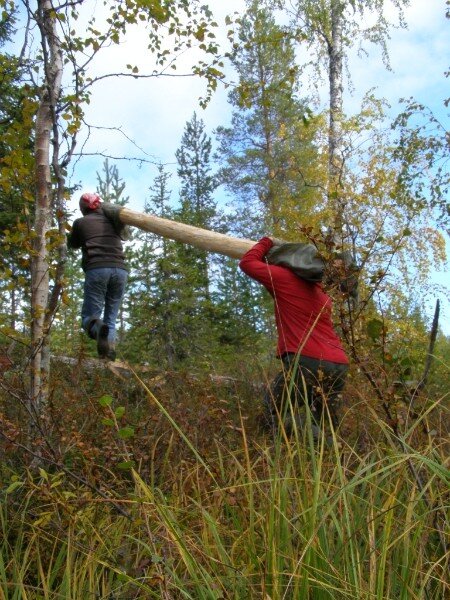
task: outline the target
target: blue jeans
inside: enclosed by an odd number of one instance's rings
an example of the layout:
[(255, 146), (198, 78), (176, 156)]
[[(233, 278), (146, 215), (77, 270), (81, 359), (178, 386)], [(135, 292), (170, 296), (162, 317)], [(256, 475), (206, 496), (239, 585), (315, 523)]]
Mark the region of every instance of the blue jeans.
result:
[(84, 285), (84, 297), (82, 309), (82, 326), (84, 330), (95, 338), (97, 333), (96, 324), (90, 327), (94, 319), (102, 319), (109, 329), (108, 337), (108, 341), (114, 343), (116, 335), (115, 324), (125, 290), (128, 274), (126, 270), (119, 268), (102, 267), (86, 271)]

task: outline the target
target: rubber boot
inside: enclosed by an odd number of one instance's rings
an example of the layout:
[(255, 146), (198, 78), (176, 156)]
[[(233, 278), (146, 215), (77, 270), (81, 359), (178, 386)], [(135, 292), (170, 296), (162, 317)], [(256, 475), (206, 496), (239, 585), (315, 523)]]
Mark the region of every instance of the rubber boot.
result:
[(110, 350), (108, 339), (109, 328), (103, 321), (99, 320), (97, 324), (97, 350), (99, 358), (104, 358), (108, 357), (108, 354)]
[(86, 331), (90, 339), (94, 339), (94, 340), (98, 339), (96, 333), (93, 332), (94, 328), (99, 320), (96, 318), (92, 318), (88, 323), (86, 329)]
[(109, 349), (107, 354), (107, 358), (112, 361), (114, 361), (116, 358), (115, 342), (110, 342), (109, 345)]

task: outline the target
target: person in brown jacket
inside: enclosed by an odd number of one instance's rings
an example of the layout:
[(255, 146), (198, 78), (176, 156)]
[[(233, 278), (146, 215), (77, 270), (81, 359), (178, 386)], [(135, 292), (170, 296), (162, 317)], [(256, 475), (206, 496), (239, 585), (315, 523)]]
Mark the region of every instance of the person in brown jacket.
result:
[(97, 349), (99, 357), (115, 360), (116, 321), (127, 283), (128, 271), (125, 259), (122, 241), (127, 239), (128, 231), (118, 218), (119, 206), (102, 203), (98, 194), (86, 193), (81, 196), (79, 204), (83, 217), (75, 220), (66, 241), (69, 248), (82, 250), (82, 268), (85, 274), (83, 303), (81, 314), (82, 327), (91, 338), (97, 340)]

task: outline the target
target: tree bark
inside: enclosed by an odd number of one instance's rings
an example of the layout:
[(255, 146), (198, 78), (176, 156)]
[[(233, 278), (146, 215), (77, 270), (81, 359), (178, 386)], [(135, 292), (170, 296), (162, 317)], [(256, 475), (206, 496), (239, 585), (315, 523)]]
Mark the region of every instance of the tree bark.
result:
[(63, 66), (61, 46), (56, 31), (56, 20), (50, 0), (42, 0), (38, 2), (37, 19), (41, 35), (41, 42), (44, 59), (44, 80), (36, 120), (35, 157), (36, 181), (36, 201), (34, 231), (35, 236), (31, 266), (32, 289), (31, 294), (31, 326), (32, 346), (31, 369), (31, 410), (38, 418), (41, 414), (47, 398), (49, 365), (48, 330), (46, 323), (49, 295), (49, 268), (47, 242), (47, 235), (51, 226), (52, 204), (52, 195), (50, 161), (50, 141), (55, 119), (55, 106), (60, 94)]
[(342, 235), (343, 224), (345, 219), (344, 212), (344, 207), (340, 192), (342, 187), (343, 165), (342, 140), (343, 96), (343, 43), (342, 34), (343, 4), (341, 0), (331, 0), (331, 36), (328, 47), (329, 65), (329, 173), (328, 193), (330, 200), (334, 204), (335, 224), (335, 233), (338, 237)]
[(341, 0), (332, 0), (331, 7), (331, 42), (329, 48), (329, 84), (330, 104), (329, 127), (329, 169), (331, 184), (336, 186), (339, 182), (342, 166), (342, 126), (343, 104), (343, 49), (342, 30), (343, 8)]
[(257, 242), (247, 239), (242, 239), (211, 231), (155, 216), (134, 211), (123, 207), (120, 211), (120, 218), (123, 223), (137, 227), (143, 230), (184, 243), (186, 243), (209, 252), (215, 252), (233, 258), (239, 259)]

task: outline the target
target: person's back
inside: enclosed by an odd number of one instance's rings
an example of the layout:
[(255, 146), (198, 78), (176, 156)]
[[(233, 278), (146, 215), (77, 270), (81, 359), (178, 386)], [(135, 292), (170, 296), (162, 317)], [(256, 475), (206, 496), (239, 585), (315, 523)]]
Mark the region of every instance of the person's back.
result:
[[(339, 338), (334, 329), (332, 322), (332, 302), (330, 297), (324, 292), (320, 283), (305, 281), (285, 266), (271, 265), (264, 258), (273, 245), (272, 238), (264, 237), (244, 255), (239, 264), (242, 271), (265, 286), (273, 298), (278, 337), (277, 356), (282, 362), (282, 370), (275, 378), (265, 396), (264, 403), (266, 423), (275, 430), (280, 417), (284, 420), (286, 411), (292, 406), (299, 408), (306, 402), (311, 409), (317, 433), (323, 411), (324, 405), (327, 404), (334, 424), (337, 424), (336, 410), (338, 397), (343, 388), (348, 368), (348, 360)], [(293, 392), (292, 404), (285, 401), (288, 390), (290, 396)], [(289, 381), (294, 372), (296, 385), (292, 387)]]
[(125, 259), (121, 237), (117, 232), (113, 222), (106, 215), (102, 206), (74, 221), (71, 234), (68, 239), (68, 244), (70, 248), (82, 248), (82, 267), (84, 271), (94, 268), (103, 267), (111, 267), (126, 268)]
[(84, 296), (82, 311), (82, 327), (90, 337), (97, 340), (97, 349), (100, 357), (115, 360), (115, 324), (125, 289), (128, 273), (121, 239), (126, 239), (126, 232), (119, 218), (120, 207), (101, 203), (100, 197), (96, 194), (83, 194), (80, 200), (80, 207), (83, 217), (75, 220), (67, 239), (68, 248), (82, 249), (82, 267), (85, 273)]
[(241, 260), (239, 266), (246, 274), (264, 285), (274, 299), (274, 306), (278, 335), (277, 356), (282, 356), (285, 352), (296, 353), (314, 358), (338, 363), (347, 364), (348, 360), (332, 324), (332, 300), (323, 290), (321, 284), (303, 280), (286, 267), (271, 265), (264, 261), (264, 256), (272, 246), (271, 238), (262, 238)]

